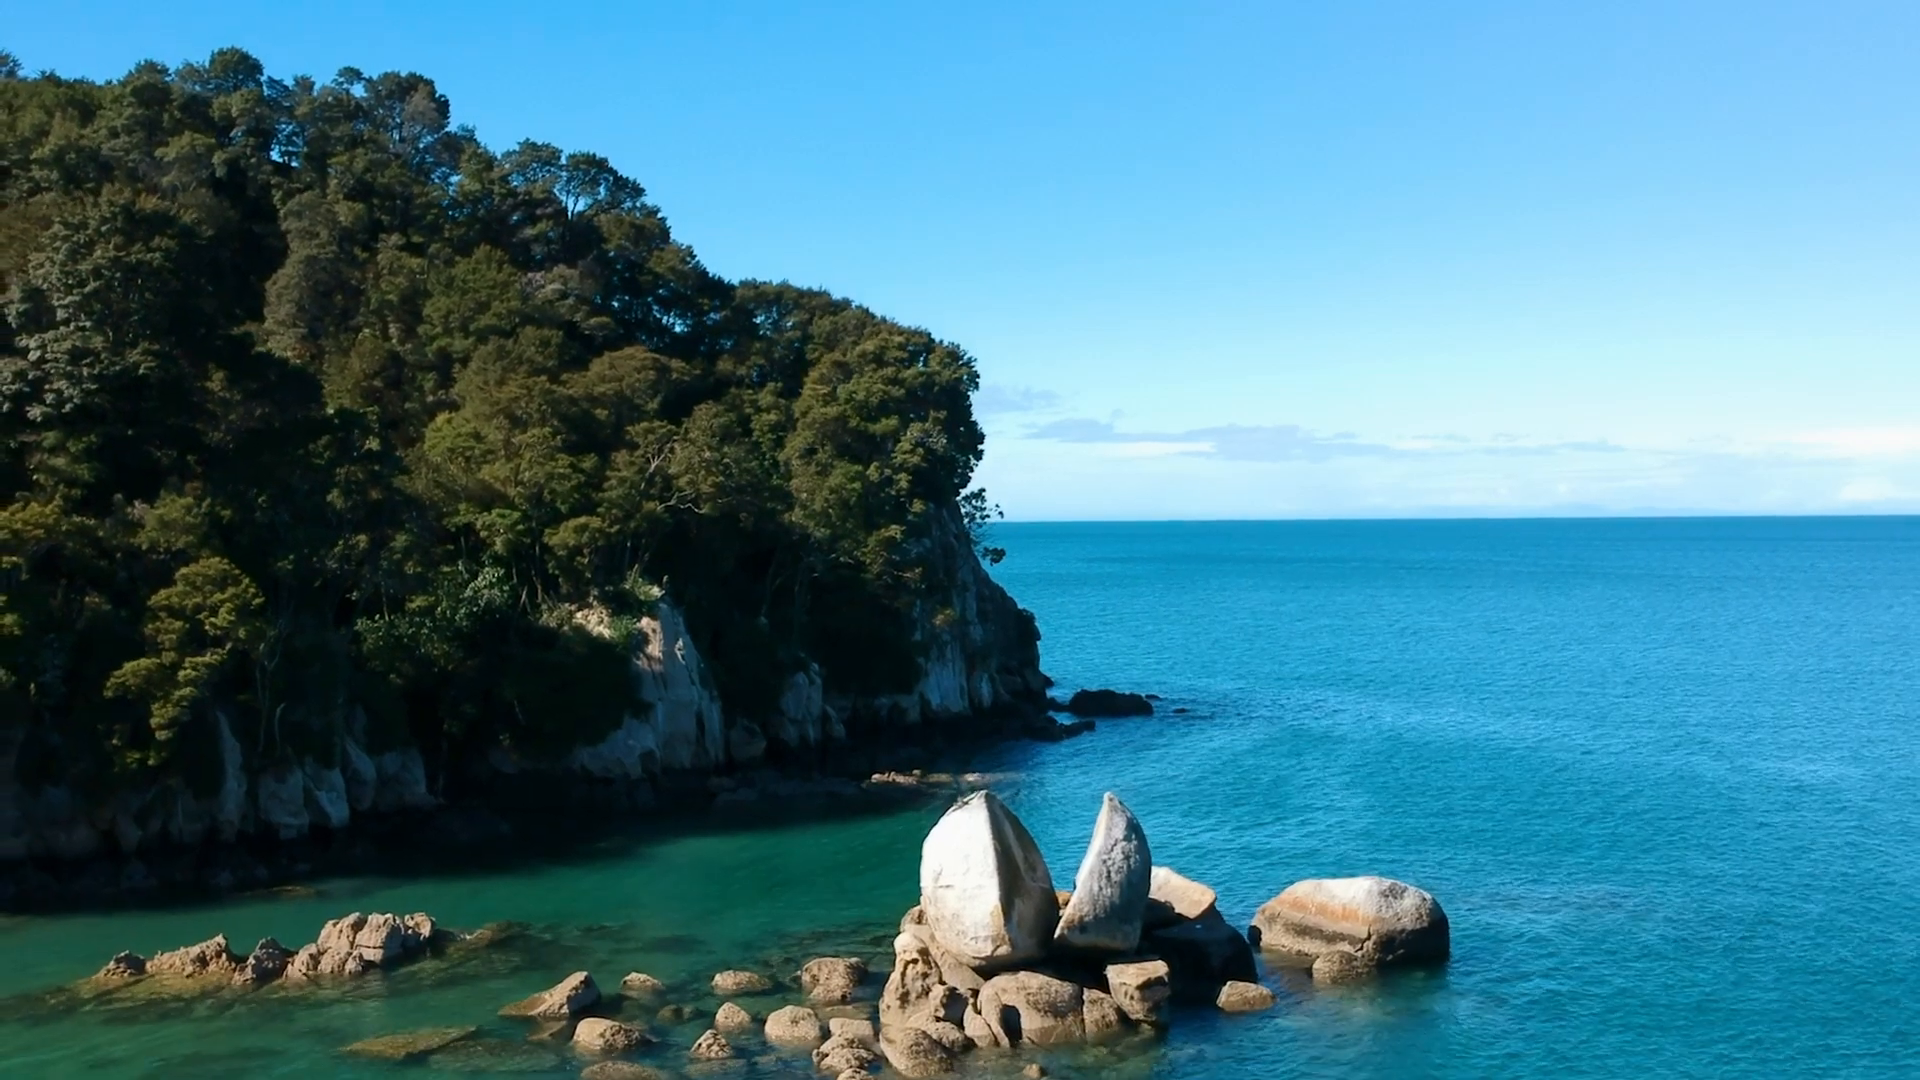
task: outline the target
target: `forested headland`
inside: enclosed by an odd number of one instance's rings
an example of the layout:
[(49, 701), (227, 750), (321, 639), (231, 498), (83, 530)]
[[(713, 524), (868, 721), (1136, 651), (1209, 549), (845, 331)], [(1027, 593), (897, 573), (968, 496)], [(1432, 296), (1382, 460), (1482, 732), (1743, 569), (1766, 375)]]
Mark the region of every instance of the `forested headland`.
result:
[(727, 710), (750, 718), (775, 708), (782, 683), (801, 663), (817, 663), (829, 693), (896, 694), (918, 678), (915, 623), (950, 571), (933, 553), (942, 530), (977, 538), (990, 507), (969, 485), (983, 440), (969, 403), (977, 371), (962, 349), (820, 290), (716, 277), (672, 233), (641, 185), (595, 154), (526, 141), (502, 152), (482, 144), (428, 77), (396, 73), (274, 79), (247, 52), (225, 48), (199, 64), (143, 63), (112, 83), (31, 74), (0, 53), (0, 721), (18, 741), (20, 782), (97, 793), (170, 776), (191, 783), (216, 705), (251, 757), (329, 760), (349, 711), (365, 714), (369, 740), (430, 746), (506, 745), (537, 754), (611, 732), (633, 704), (622, 635), (587, 632), (576, 613), (590, 605), (622, 628), (667, 595), (681, 608)]

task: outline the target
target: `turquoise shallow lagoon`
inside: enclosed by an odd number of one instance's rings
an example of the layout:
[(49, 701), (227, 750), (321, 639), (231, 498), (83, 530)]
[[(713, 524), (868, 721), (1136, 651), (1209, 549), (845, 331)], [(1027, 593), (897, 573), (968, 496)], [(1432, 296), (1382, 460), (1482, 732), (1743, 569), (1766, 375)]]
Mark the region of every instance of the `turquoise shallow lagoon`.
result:
[[(1453, 921), (1455, 958), (1446, 970), (1328, 992), (1275, 973), (1281, 1006), (1257, 1017), (1181, 1016), (1165, 1045), (1129, 1059), (1051, 1060), (1057, 1074), (1198, 1077), (1892, 1077), (1920, 1075), (1920, 519), (1767, 520), (1073, 525), (1002, 526), (998, 539), (1014, 553), (995, 573), (1041, 619), (1045, 665), (1064, 686), (1109, 685), (1163, 694), (1161, 717), (1107, 722), (1085, 739), (996, 749), (976, 766), (1016, 774), (1002, 790), (1047, 851), (1057, 880), (1070, 879), (1103, 789), (1119, 792), (1145, 823), (1158, 859), (1215, 885), (1233, 922), (1297, 877), (1376, 872), (1417, 882), (1439, 895)], [(319, 896), (250, 899), (164, 912), (0, 921), (0, 1073), (11, 1076), (576, 1076), (579, 1062), (523, 1039), (492, 1011), (583, 966), (610, 983), (636, 967), (690, 986), (720, 966), (778, 966), (812, 954), (852, 950), (882, 957), (898, 914), (913, 901), (917, 847), (928, 811), (746, 831), (616, 837), (564, 862), (468, 876), (319, 882)], [(526, 935), (465, 965), (424, 965), (338, 993), (166, 1005), (74, 1007), (44, 994), (127, 946), (147, 952), (224, 931), (243, 947), (265, 933), (305, 942), (326, 917), (354, 909), (429, 910), (458, 927), (521, 919)], [(482, 1024), (477, 1049), (430, 1067), (353, 1063), (334, 1053), (345, 1042), (409, 1027)], [(807, 1076), (805, 1060), (752, 1047), (734, 1076)], [(668, 1064), (700, 1028), (672, 1030)]]

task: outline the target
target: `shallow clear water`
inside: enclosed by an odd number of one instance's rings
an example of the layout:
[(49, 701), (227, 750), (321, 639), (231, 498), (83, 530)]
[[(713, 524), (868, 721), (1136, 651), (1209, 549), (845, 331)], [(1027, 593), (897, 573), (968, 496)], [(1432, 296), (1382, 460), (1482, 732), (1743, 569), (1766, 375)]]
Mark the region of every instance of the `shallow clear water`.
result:
[[(1064, 685), (1113, 685), (1164, 695), (1158, 718), (1103, 722), (1095, 734), (1059, 745), (1005, 747), (977, 765), (1020, 773), (1006, 788), (1063, 882), (1071, 877), (1103, 789), (1120, 793), (1147, 826), (1157, 859), (1215, 885), (1233, 922), (1298, 877), (1382, 872), (1428, 887), (1448, 907), (1456, 955), (1446, 970), (1328, 992), (1274, 972), (1280, 1007), (1253, 1017), (1183, 1014), (1165, 1044), (1140, 1056), (1078, 1063), (1082, 1075), (1321, 1077), (1920, 1076), (1920, 676), (1920, 519), (1771, 520), (1083, 525), (1003, 526), (999, 539), (1014, 553), (995, 573), (1041, 618), (1046, 666)], [(492, 1019), (493, 1010), (584, 966), (608, 983), (635, 967), (690, 986), (724, 965), (790, 971), (795, 958), (850, 949), (881, 958), (899, 912), (913, 901), (917, 844), (930, 816), (917, 812), (777, 829), (623, 839), (567, 863), (451, 879), (322, 882), (320, 896), (253, 900), (159, 913), (0, 922), (0, 1072), (39, 1076), (430, 1076), (512, 1071), (572, 1077), (580, 1062), (521, 1041), (525, 1028)], [(324, 918), (353, 909), (430, 910), (456, 926), (524, 919), (530, 935), (464, 965), (424, 965), (321, 998), (267, 994), (179, 1006), (75, 1005), (43, 991), (94, 969), (119, 947), (149, 951), (225, 931), (243, 947), (264, 933), (306, 942)], [(334, 1049), (370, 1034), (445, 1024), (482, 1024), (486, 1055), (402, 1068), (344, 1060)], [(805, 1075), (805, 1060), (753, 1046), (739, 1075)], [(656, 1061), (673, 1064), (696, 1027), (674, 1030)]]

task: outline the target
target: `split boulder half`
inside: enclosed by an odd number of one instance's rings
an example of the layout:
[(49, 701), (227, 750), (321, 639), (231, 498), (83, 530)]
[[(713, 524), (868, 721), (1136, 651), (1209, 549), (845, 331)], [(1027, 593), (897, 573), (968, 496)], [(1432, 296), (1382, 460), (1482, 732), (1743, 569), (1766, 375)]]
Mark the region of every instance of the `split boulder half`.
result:
[(992, 792), (980, 791), (961, 798), (931, 829), (924, 842), (920, 870), (921, 907), (935, 943), (971, 967), (1001, 969), (1044, 958), (1061, 915), (1048, 870), (1036, 842), (1015, 815)]
[(1085, 855), (1076, 875), (1074, 889), (1061, 914), (1055, 938), (1060, 947), (1073, 951), (1121, 954), (1133, 952), (1139, 946), (1151, 884), (1152, 860), (1145, 832), (1129, 809), (1113, 793), (1106, 793)]
[(1366, 968), (1440, 963), (1450, 956), (1450, 928), (1446, 914), (1432, 895), (1414, 886), (1386, 878), (1369, 876), (1331, 879), (1311, 879), (1295, 883), (1258, 909), (1249, 932), (1249, 939), (1260, 948), (1315, 961), (1332, 952), (1350, 953)]

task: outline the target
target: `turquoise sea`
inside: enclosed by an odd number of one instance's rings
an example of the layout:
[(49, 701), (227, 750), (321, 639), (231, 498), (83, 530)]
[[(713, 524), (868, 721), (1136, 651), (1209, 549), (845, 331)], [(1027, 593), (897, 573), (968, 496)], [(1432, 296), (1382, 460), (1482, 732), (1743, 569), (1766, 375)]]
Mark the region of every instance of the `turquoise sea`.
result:
[[(1041, 620), (1045, 664), (1063, 687), (1112, 686), (1161, 694), (1159, 717), (1112, 721), (1066, 744), (1000, 747), (970, 764), (1010, 775), (1000, 788), (1043, 845), (1058, 881), (1070, 881), (1103, 790), (1116, 791), (1145, 823), (1157, 859), (1216, 886), (1234, 923), (1296, 878), (1374, 872), (1432, 890), (1451, 915), (1455, 958), (1445, 970), (1328, 991), (1274, 972), (1279, 1007), (1254, 1017), (1183, 1014), (1163, 1045), (1125, 1055), (1047, 1059), (1057, 1076), (1385, 1078), (1920, 1077), (1920, 519), (1821, 519), (1005, 525), (997, 537), (1012, 553), (995, 573)], [(689, 1005), (712, 1008), (699, 983), (720, 966), (782, 971), (806, 956), (852, 949), (882, 958), (900, 912), (914, 901), (918, 842), (932, 811), (744, 830), (635, 832), (561, 861), (449, 878), (321, 881), (318, 895), (259, 897), (162, 912), (0, 921), (0, 1076), (576, 1076), (581, 1064), (492, 1013), (582, 966), (609, 984), (635, 968), (668, 978)], [(243, 948), (265, 933), (304, 943), (326, 917), (353, 910), (429, 910), (456, 926), (522, 919), (526, 935), (461, 965), (423, 965), (326, 996), (274, 994), (159, 1005), (47, 995), (124, 947), (147, 951), (226, 932)], [(341, 1044), (410, 1027), (480, 1024), (468, 1049), (420, 1066), (369, 1065), (338, 1056)], [(750, 1044), (733, 1076), (806, 1076), (806, 1060)], [(647, 1061), (680, 1068), (698, 1026), (655, 1029), (668, 1043)]]

